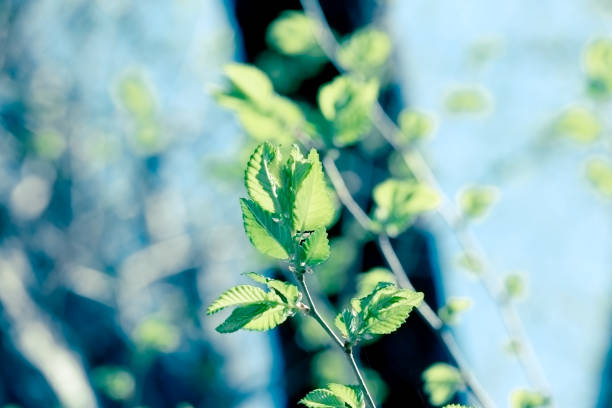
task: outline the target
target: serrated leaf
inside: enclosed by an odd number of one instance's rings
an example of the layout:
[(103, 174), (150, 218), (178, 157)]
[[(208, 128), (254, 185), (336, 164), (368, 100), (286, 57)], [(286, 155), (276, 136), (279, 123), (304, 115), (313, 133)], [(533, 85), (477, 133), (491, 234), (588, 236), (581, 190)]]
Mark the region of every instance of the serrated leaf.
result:
[(298, 287), (292, 284), (268, 277), (252, 272), (242, 274), (245, 276), (259, 283), (264, 284), (278, 296), (281, 298), (282, 302), (290, 306), (294, 306), (301, 297)]
[(341, 65), (346, 69), (350, 71), (361, 75), (367, 77), (380, 75), (384, 66), (388, 60), (391, 53), (391, 49), (392, 45), (389, 36), (383, 31), (368, 27), (357, 31), (350, 35), (348, 39), (343, 41), (339, 47), (337, 57)]
[(257, 287), (249, 285), (239, 285), (229, 289), (219, 296), (219, 298), (212, 303), (208, 308), (206, 312), (209, 315), (213, 314), (229, 306), (242, 305), (257, 302), (261, 302), (267, 300), (267, 295), (265, 291)]
[(333, 143), (338, 146), (346, 146), (359, 141), (361, 137), (372, 129), (371, 112), (378, 96), (379, 85), (377, 81), (373, 79), (366, 82), (358, 80), (349, 76), (339, 76), (329, 83), (321, 86), (318, 96), (319, 107), (324, 117), (333, 124)]
[(300, 298), (300, 293), (298, 287), (292, 284), (278, 280), (268, 278), (266, 283), (268, 287), (276, 293), (283, 301), (285, 303), (294, 307), (296, 303)]
[(302, 243), (300, 261), (306, 265), (313, 266), (323, 262), (329, 258), (330, 254), (330, 248), (326, 230), (322, 226), (310, 234), (306, 240)]
[(348, 386), (332, 383), (326, 388), (317, 389), (308, 393), (303, 399), (298, 402), (310, 408), (364, 408), (365, 406), (363, 395), (359, 387), (355, 386)]
[(374, 213), (375, 220), (381, 224), (390, 236), (396, 236), (407, 228), (414, 220), (416, 216), (424, 212), (435, 209), (438, 205), (440, 200), (439, 195), (436, 191), (427, 185), (411, 181), (406, 181), (390, 179), (379, 184), (375, 187), (373, 196), (376, 206)]
[(358, 408), (364, 407), (364, 401), (362, 392), (360, 388), (356, 386), (348, 386), (341, 384), (331, 383), (326, 387), (343, 400), (351, 407)]
[(461, 190), (458, 196), (458, 202), (463, 214), (470, 219), (475, 219), (484, 217), (488, 212), (493, 203), (499, 198), (499, 192), (497, 188), (490, 186), (470, 186)]
[(269, 143), (263, 143), (257, 147), (249, 159), (245, 172), (245, 185), (248, 193), (252, 200), (258, 204), (264, 209), (270, 212), (274, 212), (279, 210), (277, 195), (278, 183), (278, 167), (280, 159), (280, 153), (276, 147)]
[(269, 330), (283, 323), (286, 319), (294, 314), (294, 310), (291, 308), (284, 305), (276, 305), (265, 310), (256, 316), (241, 328), (248, 330), (261, 331)]
[(248, 272), (241, 274), (243, 275), (254, 281), (258, 283), (266, 284), (269, 278), (263, 275), (253, 272)]
[(290, 256), (288, 254), (292, 247), (292, 241), (290, 229), (282, 223), (280, 219), (275, 218), (271, 213), (262, 208), (252, 200), (246, 199), (240, 199), (243, 216), (244, 228), (251, 242), (257, 250), (266, 255), (280, 259), (286, 259)]
[(550, 401), (549, 398), (542, 394), (537, 392), (526, 390), (521, 389), (515, 391), (511, 394), (510, 403), (510, 408), (538, 408), (548, 406)]
[(439, 317), (447, 324), (451, 325), (456, 324), (459, 320), (461, 313), (467, 310), (472, 306), (472, 302), (470, 298), (454, 297), (450, 297), (447, 302), (438, 312)]
[(425, 384), (424, 385), (425, 392), (429, 395), (429, 400), (432, 405), (439, 406), (449, 401), (457, 392), (465, 387), (460, 373), (456, 368), (448, 364), (439, 362), (432, 365), (422, 373), (422, 378)]
[(382, 282), (386, 282), (396, 284), (396, 280), (392, 272), (385, 268), (378, 267), (372, 269), (368, 271), (357, 275), (357, 297), (362, 297), (373, 291), (378, 284)]
[(318, 154), (313, 148), (309, 154), (307, 159), (311, 166), (311, 169), (297, 188), (293, 205), (292, 217), (294, 225), (294, 230), (301, 231), (307, 231), (326, 226), (332, 220), (334, 213), (334, 208), (333, 203), (329, 195)]
[(317, 389), (310, 392), (302, 399), (298, 402), (310, 408), (347, 408), (343, 400), (342, 400), (331, 391), (324, 389)]
[(418, 306), (423, 300), (423, 293), (405, 289), (389, 289), (381, 289), (376, 295), (372, 297), (368, 303), (361, 305), (364, 323), (363, 332), (369, 334), (387, 334), (396, 330), (405, 322), (413, 308)]
[(234, 332), (246, 326), (250, 322), (258, 316), (270, 309), (271, 305), (267, 303), (255, 303), (244, 306), (241, 306), (234, 309), (228, 318), (215, 329), (220, 333), (229, 333)]
[(284, 214), (292, 214), (296, 195), (298, 190), (305, 179), (310, 173), (312, 169), (311, 163), (306, 160), (298, 147), (294, 145), (287, 160), (283, 165), (281, 171), (281, 176), (282, 186), (279, 192), (279, 200), (281, 209)]

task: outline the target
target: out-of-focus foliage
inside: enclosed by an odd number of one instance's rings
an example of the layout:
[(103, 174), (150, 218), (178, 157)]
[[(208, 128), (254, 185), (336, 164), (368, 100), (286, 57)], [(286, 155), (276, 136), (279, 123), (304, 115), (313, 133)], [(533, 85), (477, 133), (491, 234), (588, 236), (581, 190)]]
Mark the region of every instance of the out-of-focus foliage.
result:
[(381, 76), (391, 53), (392, 46), (390, 38), (385, 32), (372, 28), (365, 28), (355, 32), (342, 42), (338, 51), (337, 57), (340, 64), (349, 71), (363, 77), (376, 77)]
[(598, 138), (602, 130), (602, 126), (598, 118), (589, 110), (583, 107), (575, 106), (564, 111), (557, 119), (554, 127), (557, 134), (572, 139), (577, 142), (584, 143), (592, 142)]
[(589, 159), (586, 166), (586, 174), (588, 179), (596, 190), (606, 197), (612, 197), (612, 163), (606, 159), (597, 157)]
[(430, 403), (436, 406), (440, 406), (446, 403), (452, 399), (456, 392), (464, 388), (464, 384), (461, 376), (455, 367), (444, 363), (435, 363), (423, 372), (424, 389), (429, 396)]
[(510, 408), (536, 408), (545, 407), (549, 405), (549, 398), (537, 392), (526, 390), (518, 390), (513, 392), (510, 399)]
[(481, 87), (468, 85), (461, 86), (458, 86), (449, 91), (444, 100), (445, 107), (449, 112), (459, 114), (470, 114), (486, 112), (492, 106), (491, 97), (488, 92)]
[(472, 219), (478, 219), (484, 217), (488, 212), (492, 204), (498, 199), (499, 191), (495, 187), (489, 186), (471, 186), (463, 189), (458, 195), (458, 203), (465, 218)]
[(592, 96), (598, 98), (608, 98), (612, 92), (612, 40), (605, 38), (599, 38), (588, 45), (584, 53), (583, 61), (584, 67), (587, 77), (587, 89)]
[(438, 312), (439, 317), (447, 324), (451, 324), (450, 325), (458, 323), (462, 313), (472, 307), (472, 301), (470, 298), (458, 297), (450, 297), (447, 302)]

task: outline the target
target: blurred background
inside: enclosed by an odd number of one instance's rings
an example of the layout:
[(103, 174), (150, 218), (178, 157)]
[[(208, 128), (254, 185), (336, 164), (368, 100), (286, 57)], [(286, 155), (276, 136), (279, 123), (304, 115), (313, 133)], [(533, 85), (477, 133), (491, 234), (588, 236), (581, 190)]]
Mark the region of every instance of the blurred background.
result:
[[(255, 254), (242, 230), (238, 198), (244, 195), (241, 172), (256, 140), (245, 131), (233, 113), (216, 104), (213, 93), (227, 84), (222, 67), (233, 60), (254, 63), (271, 77), (277, 92), (302, 100), (305, 110), (314, 109), (318, 87), (338, 74), (321, 53), (306, 60), (281, 55), (268, 25), (289, 9), (301, 10), (299, 1), (197, 0), (0, 0), (0, 407), (289, 407), (315, 386), (352, 378), (342, 359), (306, 318), (267, 333), (250, 332), (222, 335), (213, 330), (220, 319), (205, 316), (203, 309), (228, 286), (246, 281), (239, 274), (250, 270), (277, 273), (269, 260)], [(612, 92), (612, 3), (608, 0), (513, 2), (467, 1), (331, 0), (321, 4), (340, 39), (363, 27), (376, 26), (389, 36), (381, 101), (393, 118), (407, 105), (429, 112), (436, 120), (435, 136), (421, 145), (444, 191), (453, 198), (468, 184), (495, 185), (499, 198), (487, 216), (473, 228), (499, 275), (520, 276), (525, 295), (517, 306), (559, 407), (612, 407), (612, 126), (608, 99)], [(471, 297), (472, 305), (454, 329), (473, 369), (498, 406), (507, 407), (511, 390), (528, 387), (493, 303), (467, 269), (452, 233), (435, 214), (427, 215), (394, 242), (413, 281), (440, 307), (449, 296)], [(406, 327), (388, 340), (366, 347), (360, 355), (379, 400), (389, 407), (402, 407), (402, 393), (409, 393), (412, 406), (429, 406), (419, 378), (422, 368), (446, 357), (422, 326), (414, 315)], [(385, 265), (372, 243), (344, 211), (331, 230), (333, 257), (317, 271), (317, 286), (338, 308), (351, 293), (355, 274)], [(353, 194), (367, 208), (372, 185), (390, 175), (398, 177), (406, 172), (375, 135), (348, 149), (338, 163)]]

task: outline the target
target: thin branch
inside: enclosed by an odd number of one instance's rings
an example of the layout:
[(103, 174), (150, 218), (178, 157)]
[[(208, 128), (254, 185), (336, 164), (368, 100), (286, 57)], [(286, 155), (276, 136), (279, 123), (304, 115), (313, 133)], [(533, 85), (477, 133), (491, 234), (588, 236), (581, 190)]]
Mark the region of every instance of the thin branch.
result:
[[(460, 218), (451, 201), (441, 188), (435, 176), (420, 152), (415, 149), (409, 150), (403, 147), (396, 141), (396, 137), (401, 131), (385, 112), (381, 105), (377, 101), (373, 110), (373, 123), (383, 137), (395, 150), (399, 152), (405, 163), (418, 181), (426, 183), (440, 192), (441, 202), (438, 212), (453, 231), (459, 244), (466, 253), (478, 254), (482, 263), (486, 266), (485, 273), (481, 274), (479, 280), (492, 300), (497, 304), (506, 330), (509, 336), (519, 344), (520, 352), (517, 356), (526, 376), (532, 385), (548, 396), (552, 398), (550, 387), (534, 351), (527, 337), (520, 317), (513, 304), (508, 302), (500, 302), (497, 289), (498, 285), (492, 280), (494, 275), (489, 268), (483, 251), (481, 251), (476, 239), (470, 231), (466, 230), (460, 231), (458, 224)], [(346, 71), (336, 59), (336, 54), (338, 43), (317, 0), (300, 0), (306, 13), (318, 23), (316, 34), (321, 47), (335, 67), (341, 72)]]
[(356, 362), (353, 352), (352, 347), (348, 347), (345, 351), (349, 358), (352, 367), (355, 374), (359, 381), (360, 385), (364, 391), (369, 404), (373, 408), (377, 407), (376, 406), (372, 396), (362, 375)]
[[(449, 353), (456, 363), (465, 383), (484, 407), (493, 407), (494, 405), (484, 389), (471, 371), (452, 334), (427, 302), (422, 302), (417, 311), (422, 318), (441, 339)], [(372, 221), (355, 201), (349, 191), (334, 161), (338, 153), (333, 151), (324, 157), (323, 162), (325, 170), (341, 201), (362, 227), (367, 231), (372, 231)], [(385, 259), (397, 280), (399, 286), (406, 289), (415, 290), (386, 234), (378, 233), (378, 244)]]
[(371, 408), (376, 408), (375, 403), (354, 357), (351, 345), (346, 343), (340, 338), (323, 318), (318, 311), (311, 295), (307, 284), (304, 277), (304, 273), (300, 271), (295, 273), (299, 285), (308, 302), (310, 316), (314, 318), (333, 340), (342, 350), (346, 356), (353, 370), (363, 392), (366, 397)]
[(300, 275), (296, 278), (302, 290), (305, 295), (308, 302), (308, 306), (310, 307), (309, 313), (321, 326), (328, 334), (337, 345), (344, 351), (345, 346), (345, 342), (340, 338), (326, 322), (318, 311), (309, 290), (304, 278), (304, 274), (300, 272)]

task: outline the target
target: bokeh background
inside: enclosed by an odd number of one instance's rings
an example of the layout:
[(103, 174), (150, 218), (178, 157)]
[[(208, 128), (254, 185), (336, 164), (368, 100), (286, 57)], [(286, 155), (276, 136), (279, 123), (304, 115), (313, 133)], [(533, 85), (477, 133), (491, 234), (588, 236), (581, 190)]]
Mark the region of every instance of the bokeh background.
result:
[[(265, 333), (218, 334), (213, 329), (219, 321), (205, 316), (202, 309), (224, 289), (242, 281), (241, 272), (270, 268), (269, 261), (255, 254), (242, 230), (238, 198), (244, 194), (240, 175), (252, 143), (232, 113), (216, 104), (212, 91), (224, 85), (223, 65), (235, 60), (254, 62), (273, 77), (278, 92), (316, 94), (313, 82), (293, 90), (286, 82), (299, 68), (266, 49), (265, 30), (284, 8), (299, 9), (299, 3), (204, 0), (1, 0), (0, 5), (0, 407), (293, 407), (297, 391), (344, 376), (343, 365), (308, 322)], [(612, 191), (610, 107), (604, 96), (612, 82), (612, 3), (607, 0), (517, 2), (463, 1), (365, 1), (322, 2), (340, 36), (369, 23), (385, 30), (392, 40), (393, 100), (431, 112), (437, 120), (437, 133), (422, 146), (445, 192), (453, 197), (467, 184), (488, 184), (499, 188), (499, 199), (487, 218), (473, 227), (500, 275), (519, 272), (528, 284), (527, 296), (517, 306), (550, 383), (558, 407), (611, 407), (610, 353), (612, 298)], [(528, 383), (511, 353), (495, 307), (479, 285), (457, 262), (460, 251), (449, 229), (434, 215), (423, 217), (410, 235), (417, 244), (404, 257), (426, 263), (439, 301), (448, 296), (469, 296), (474, 302), (455, 330), (474, 370), (500, 407), (508, 405), (508, 393)], [(384, 265), (375, 257), (361, 257), (368, 245), (351, 238), (354, 225), (344, 219), (331, 248), (338, 254), (321, 273), (319, 286), (335, 300), (342, 299), (343, 286), (356, 271)], [(343, 169), (357, 197), (372, 173), (349, 155)], [(599, 41), (602, 45), (595, 79), (587, 50)], [(333, 68), (322, 66), (302, 75), (333, 78)], [(371, 375), (381, 396), (390, 392), (383, 377)], [(361, 354), (366, 365), (374, 366), (381, 353)]]

